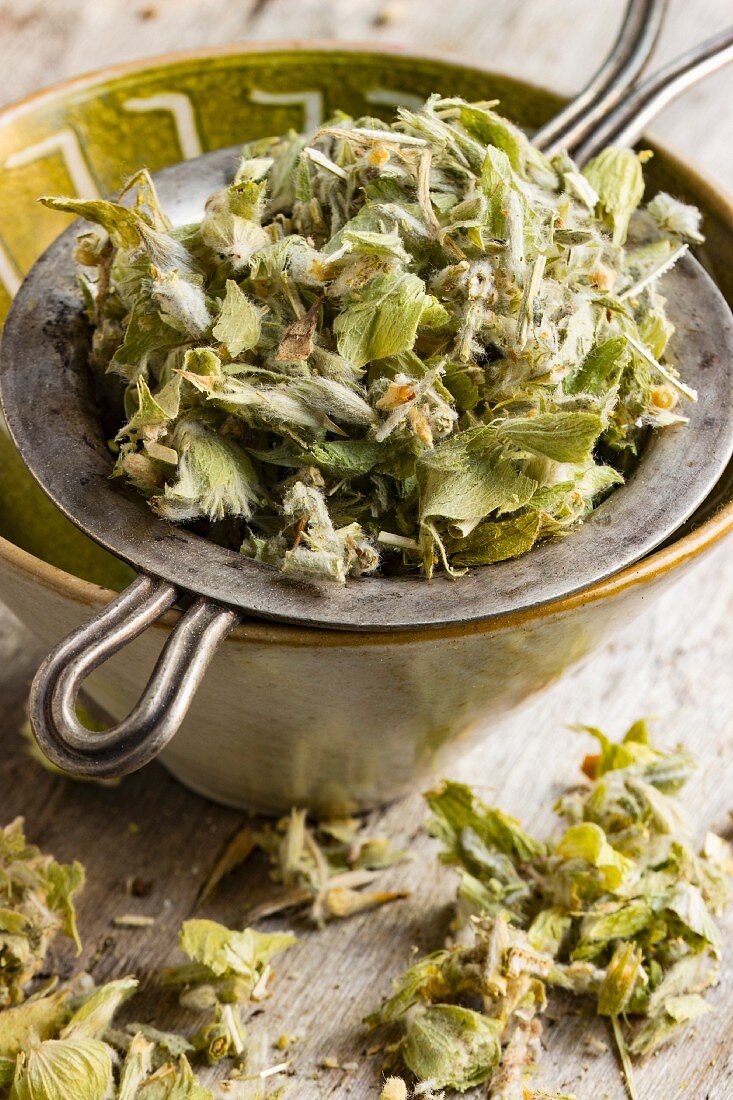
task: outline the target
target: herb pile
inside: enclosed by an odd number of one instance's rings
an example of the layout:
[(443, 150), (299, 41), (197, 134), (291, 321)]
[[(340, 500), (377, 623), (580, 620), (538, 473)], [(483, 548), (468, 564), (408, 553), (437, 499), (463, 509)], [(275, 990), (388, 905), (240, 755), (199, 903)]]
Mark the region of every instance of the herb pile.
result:
[(291, 933), (263, 933), (250, 928), (235, 932), (212, 920), (188, 920), (182, 926), (179, 943), (181, 950), (191, 959), (190, 963), (169, 969), (164, 976), (164, 984), (180, 989), (180, 1002), (184, 1007), (207, 1012), (212, 1018), (201, 1027), (192, 1040), (193, 1047), (204, 1052), (209, 1063), (214, 1063), (225, 1057), (241, 1058), (245, 1053), (246, 1030), (241, 1007), (255, 1005), (265, 998), (272, 973), (271, 961), (274, 957), (294, 944), (297, 938)]
[(93, 330), (92, 367), (123, 379), (127, 423), (120, 414), (115, 474), (144, 494), (157, 514), (175, 522), (195, 523), (201, 533), (298, 578), (341, 580), (362, 574), (464, 569), (513, 557), (579, 523), (622, 479), (640, 449), (646, 430), (681, 422), (678, 399), (695, 397), (665, 355), (672, 327), (656, 282), (700, 236), (698, 212), (663, 193), (655, 196), (627, 233), (643, 195), (642, 155), (609, 147), (581, 172), (564, 153), (550, 161), (492, 105), (434, 96), (417, 112), (399, 109), (395, 123), (339, 115), (309, 138), (292, 134), (246, 146), (233, 184), (211, 196), (200, 223), (172, 229), (145, 171), (127, 183), (135, 203), (46, 198), (47, 205), (83, 216), (98, 225), (79, 239), (81, 278)]
[[(631, 1059), (652, 1053), (711, 1010), (702, 994), (718, 981), (721, 943), (714, 916), (728, 901), (728, 875), (733, 872), (730, 847), (710, 832), (698, 852), (676, 796), (690, 775), (695, 760), (681, 748), (666, 753), (651, 745), (644, 722), (639, 722), (616, 744), (593, 728), (601, 749), (582, 764), (590, 783), (565, 795), (555, 807), (567, 825), (559, 839), (540, 843), (508, 815), (481, 802), (469, 787), (449, 780), (426, 796), (432, 812), (427, 828), (443, 843), (442, 860), (461, 871), (451, 945), (418, 960), (395, 984), (392, 994), (366, 1022), (401, 1032), (389, 1055), (407, 1068), (413, 1084), (396, 1075), (385, 1081), (381, 1100), (436, 1099), (444, 1089), (462, 1091), (485, 1084), (492, 1100), (573, 1100), (569, 1097), (533, 1089), (527, 1080), (540, 1051), (541, 1019), (550, 993), (573, 998), (579, 1008), (608, 1017), (624, 1068), (630, 1098), (636, 1098)], [(115, 1015), (135, 994), (139, 981), (130, 975), (97, 987), (83, 972), (62, 984), (49, 974), (48, 951), (56, 935), (67, 934), (78, 944), (73, 896), (84, 880), (80, 864), (63, 866), (26, 843), (20, 820), (0, 832), (0, 1093), (2, 1100), (140, 1100), (276, 1100), (285, 1093), (291, 1071), (286, 1034), (272, 1046), (261, 1028), (248, 1035), (248, 1023), (270, 993), (276, 958), (296, 941), (290, 932), (234, 931), (210, 919), (185, 921), (178, 944), (189, 961), (165, 970), (161, 980), (199, 1020), (185, 1035), (134, 1021), (118, 1026)], [(323, 884), (401, 859), (382, 838), (364, 836), (349, 820), (309, 828), (296, 810), (283, 822), (231, 838), (203, 891), (207, 897), (225, 874), (258, 846), (270, 853), (274, 878), (287, 891), (268, 912), (306, 903), (319, 921), (368, 907), (329, 911)], [(202, 1084), (193, 1066), (226, 1060), (228, 1072), (217, 1093)]]
[(293, 809), (288, 817), (272, 825), (266, 822), (261, 830), (249, 830), (252, 848), (258, 848), (267, 853), (270, 865), (270, 878), (281, 887), (278, 895), (248, 915), (249, 921), (293, 909), (307, 909), (310, 919), (321, 928), (330, 919), (340, 919), (405, 898), (408, 894), (405, 890), (389, 891), (368, 889), (383, 870), (405, 860), (408, 854), (394, 847), (386, 837), (370, 834), (355, 819), (336, 819), (308, 825), (305, 810)]
[(611, 1021), (630, 1096), (635, 1096), (630, 1057), (649, 1055), (711, 1009), (701, 994), (718, 981), (721, 943), (714, 916), (728, 900), (728, 876), (733, 870), (730, 849), (719, 837), (709, 832), (699, 853), (694, 847), (689, 826), (675, 796), (689, 777), (695, 761), (684, 749), (664, 753), (651, 745), (644, 722), (631, 727), (621, 743), (610, 742), (599, 730), (590, 730), (600, 743), (600, 752), (583, 762), (591, 784), (562, 798), (556, 808), (567, 828), (556, 842), (540, 842), (523, 830), (516, 820), (480, 801), (468, 786), (449, 781), (426, 796), (433, 814), (428, 829), (443, 843), (442, 861), (460, 868), (455, 944), (418, 960), (395, 984), (394, 992), (368, 1023), (396, 1025), (404, 1032), (395, 1050), (413, 1076), (433, 1088), (465, 1090), (488, 1081), (491, 1100), (509, 1100), (522, 1095), (525, 1076), (539, 1055), (542, 1013), (550, 990), (562, 991)]
[[(49, 950), (57, 935), (68, 934), (81, 952), (73, 900), (85, 880), (81, 864), (62, 865), (26, 842), (20, 818), (0, 832), (0, 1097), (4, 1100), (167, 1100), (213, 1100), (215, 1094), (201, 1084), (193, 1066), (228, 1061), (228, 1075), (223, 1087), (229, 1100), (274, 1100), (283, 1093), (282, 1079), (290, 1064), (280, 1056), (274, 1063), (266, 1032), (248, 1035), (248, 1017), (259, 1011), (270, 993), (275, 959), (297, 941), (291, 932), (263, 932), (247, 926), (240, 932), (208, 919), (188, 919), (181, 928), (178, 947), (188, 960), (163, 971), (161, 986), (178, 991), (180, 1005), (200, 1021), (187, 1035), (132, 1021), (121, 1028), (114, 1023), (117, 1010), (137, 992), (138, 979), (128, 976), (96, 988), (88, 974), (78, 974), (60, 987), (57, 977), (39, 981), (39, 974), (49, 971)], [(249, 825), (233, 836), (217, 861), (199, 897), (209, 897), (223, 877), (258, 848), (266, 852), (282, 893), (251, 919), (306, 906), (317, 924), (333, 917), (342, 918), (405, 896), (404, 891), (380, 892), (365, 890), (383, 869), (405, 858), (386, 838), (369, 834), (357, 820), (345, 819), (308, 826), (303, 811), (294, 810), (285, 820), (256, 829)]]
[[(259, 1004), (268, 995), (272, 958), (296, 941), (290, 933), (262, 933), (249, 928), (239, 933), (207, 919), (187, 921), (181, 929), (180, 948), (192, 961), (165, 973), (164, 983), (181, 989), (181, 1004), (194, 1010), (207, 1010), (212, 1017), (189, 1039), (142, 1024), (128, 1024), (122, 1031), (113, 1025), (117, 1010), (137, 992), (138, 980), (130, 976), (96, 987), (88, 974), (80, 973), (61, 986), (57, 977), (48, 977), (50, 950), (57, 936), (69, 936), (81, 952), (73, 899), (85, 881), (81, 863), (61, 864), (26, 841), (21, 818), (0, 830), (0, 1097), (6, 1100), (131, 1100), (214, 1100), (214, 1094), (200, 1083), (188, 1059), (199, 1051), (210, 1063), (227, 1056), (243, 1062), (246, 1032), (242, 1009)], [(256, 1044), (247, 1044), (247, 1071), (234, 1069), (227, 1093), (231, 1100), (265, 1100), (265, 1083), (274, 1070), (260, 1066)], [(285, 1064), (273, 1068), (281, 1073)]]
[(248, 928), (238, 933), (212, 921), (196, 920), (184, 923), (179, 944), (193, 962), (166, 972), (166, 983), (182, 987), (181, 1003), (192, 1010), (213, 1009), (211, 1021), (200, 1028), (190, 1041), (179, 1033), (162, 1031), (153, 1026), (130, 1022), (123, 1030), (114, 1026), (114, 1017), (121, 1006), (135, 994), (139, 981), (131, 976), (96, 987), (88, 975), (80, 974), (59, 989), (53, 980), (19, 1003), (0, 1011), (0, 1096), (9, 1100), (151, 1100), (214, 1100), (214, 1093), (201, 1084), (189, 1060), (197, 1051), (211, 1064), (227, 1056), (235, 1060), (225, 1089), (230, 1100), (263, 1100), (281, 1095), (281, 1085), (268, 1092), (265, 1082), (287, 1069), (287, 1062), (267, 1067), (257, 1044), (247, 1043), (241, 1005), (255, 1006), (267, 996), (272, 957), (296, 941), (289, 933), (265, 934)]
[(26, 987), (44, 965), (51, 944), (59, 933), (70, 937), (81, 952), (73, 902), (74, 896), (84, 883), (84, 870), (80, 863), (61, 864), (26, 842), (23, 819), (19, 818), (0, 831), (0, 1010), (23, 1001)]

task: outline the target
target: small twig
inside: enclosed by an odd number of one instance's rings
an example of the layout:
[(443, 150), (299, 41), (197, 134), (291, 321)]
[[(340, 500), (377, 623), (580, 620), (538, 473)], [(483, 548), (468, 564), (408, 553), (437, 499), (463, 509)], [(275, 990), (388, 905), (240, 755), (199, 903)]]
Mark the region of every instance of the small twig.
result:
[(611, 1021), (614, 1038), (622, 1066), (624, 1080), (630, 1100), (640, 1100), (635, 1084), (633, 1072), (633, 1068), (626, 1044), (623, 1035), (620, 1022), (618, 1016), (612, 1016)]

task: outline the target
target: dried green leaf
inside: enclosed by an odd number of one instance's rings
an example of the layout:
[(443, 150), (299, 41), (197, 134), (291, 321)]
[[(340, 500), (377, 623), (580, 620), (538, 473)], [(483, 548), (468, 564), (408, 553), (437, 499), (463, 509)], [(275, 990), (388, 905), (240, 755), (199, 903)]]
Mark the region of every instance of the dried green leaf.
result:
[(587, 164), (583, 171), (583, 175), (598, 194), (600, 211), (608, 220), (612, 229), (614, 244), (621, 245), (625, 242), (631, 217), (641, 201), (644, 191), (643, 173), (640, 159), (632, 149), (609, 146)]
[(619, 1016), (625, 1012), (633, 996), (637, 983), (645, 978), (642, 963), (642, 952), (633, 942), (623, 942), (618, 944), (608, 965), (606, 973), (599, 990), (597, 1011), (600, 1015)]
[(484, 523), (475, 528), (463, 541), (458, 552), (452, 555), (451, 560), (457, 567), (466, 566), (486, 565), (516, 557), (529, 551), (537, 540), (541, 525), (541, 516), (537, 513), (530, 512), (516, 519), (493, 523)]
[(569, 912), (560, 906), (551, 906), (539, 911), (534, 918), (527, 932), (530, 945), (536, 950), (558, 954), (565, 938), (573, 926), (573, 918)]
[(60, 1039), (102, 1039), (120, 1005), (134, 995), (139, 984), (136, 978), (130, 977), (109, 982), (94, 991), (73, 1014), (60, 1034)]
[(599, 414), (587, 412), (557, 412), (537, 415), (531, 418), (515, 418), (504, 421), (497, 428), (498, 435), (523, 450), (564, 463), (582, 462), (587, 459), (604, 426)]
[(157, 1052), (164, 1052), (169, 1058), (177, 1059), (184, 1055), (189, 1053), (194, 1049), (191, 1043), (183, 1036), (174, 1032), (163, 1031), (149, 1024), (142, 1024), (135, 1021), (126, 1025), (125, 1031), (134, 1037), (139, 1037), (147, 1043), (151, 1044)]
[(57, 934), (65, 934), (75, 942), (78, 952), (81, 948), (76, 925), (74, 898), (84, 883), (84, 872), (80, 864), (59, 864), (25, 839), (23, 819), (18, 818), (0, 831), (0, 1007), (22, 1001), (27, 984), (42, 966), (50, 945)]
[(154, 1044), (150, 1042), (141, 1034), (135, 1034), (128, 1050), (122, 1067), (116, 1100), (136, 1100), (139, 1096), (139, 1089), (150, 1073), (154, 1048)]
[(594, 346), (582, 361), (577, 371), (565, 378), (562, 386), (567, 394), (587, 393), (596, 394), (605, 392), (618, 376), (628, 362), (629, 355), (627, 343), (623, 337), (614, 337)]
[(234, 359), (242, 352), (256, 347), (260, 339), (262, 310), (245, 294), (234, 280), (229, 279), (226, 283), (225, 294), (219, 313), (212, 330), (212, 335), (225, 346), (229, 355)]
[(526, 142), (520, 129), (490, 109), (469, 105), (460, 107), (459, 118), (462, 126), (468, 133), (483, 145), (495, 146), (505, 153), (512, 168), (522, 171), (525, 157)]
[(339, 353), (357, 367), (361, 367), (372, 361), (400, 353), (413, 347), (421, 317), (428, 300), (423, 282), (418, 276), (408, 273), (396, 274), (376, 275), (360, 293), (353, 295), (336, 318), (334, 328)]
[(401, 1050), (405, 1064), (420, 1081), (430, 1081), (435, 1088), (450, 1088), (462, 1092), (479, 1085), (488, 1079), (501, 1058), (500, 1023), (467, 1008), (454, 1005), (433, 1005), (416, 1015), (409, 1026)]
[(545, 847), (522, 829), (518, 821), (498, 809), (490, 807), (476, 797), (471, 788), (463, 784), (447, 780), (434, 790), (426, 793), (425, 798), (434, 816), (428, 823), (429, 832), (443, 841), (446, 847), (445, 855), (454, 863), (460, 850), (464, 831), (470, 829), (488, 848), (495, 848), (520, 862), (525, 862), (544, 853)]
[(275, 956), (294, 944), (297, 938), (291, 933), (262, 933), (249, 928), (241, 932), (231, 930), (215, 921), (198, 919), (186, 921), (181, 928), (180, 947), (182, 951), (216, 977), (233, 974), (239, 975), (251, 981), (253, 986), (267, 964)]
[(598, 870), (603, 885), (610, 890), (617, 889), (634, 866), (632, 861), (615, 850), (609, 842), (602, 828), (595, 823), (587, 822), (569, 827), (555, 849), (556, 854), (563, 860), (576, 860), (588, 864)]
[(696, 243), (700, 243), (705, 239), (700, 231), (701, 219), (700, 211), (695, 207), (684, 203), (665, 192), (658, 192), (646, 207), (646, 211), (654, 220), (662, 232), (675, 234), (681, 237)]
[(433, 516), (459, 521), (480, 520), (491, 512), (503, 513), (517, 510), (528, 503), (538, 484), (515, 468), (499, 447), (494, 446), (482, 451), (472, 449), (473, 439), (465, 440), (460, 436), (419, 456), (416, 470), (420, 503), (420, 515), (423, 520)]
[(67, 1039), (63, 1040), (48, 1040), (19, 1056), (9, 1100), (79, 1100), (107, 1100), (113, 1086), (112, 1062), (110, 1048), (104, 1043), (91, 1039)]
[(44, 1040), (56, 1037), (67, 1018), (69, 1013), (69, 991), (61, 990), (55, 993), (28, 1001), (0, 1012), (0, 1057), (14, 1059), (18, 1053), (30, 1046), (32, 1039)]
[(199, 1083), (187, 1059), (183, 1055), (177, 1063), (168, 1063), (159, 1069), (145, 1081), (143, 1094), (144, 1100), (214, 1100), (213, 1093)]
[(253, 506), (260, 500), (260, 488), (256, 472), (247, 454), (232, 438), (219, 435), (199, 420), (179, 420), (169, 438), (173, 447), (180, 456), (176, 472), (176, 480), (165, 485), (162, 495), (156, 496), (153, 501), (156, 512), (170, 520), (185, 521), (204, 516), (217, 521), (228, 516), (250, 516)]
[(631, 1053), (644, 1057), (648, 1056), (675, 1037), (690, 1023), (711, 1012), (712, 1008), (700, 995), (692, 993), (669, 998), (665, 1001), (662, 1011), (644, 1023), (636, 1032), (630, 1044)]

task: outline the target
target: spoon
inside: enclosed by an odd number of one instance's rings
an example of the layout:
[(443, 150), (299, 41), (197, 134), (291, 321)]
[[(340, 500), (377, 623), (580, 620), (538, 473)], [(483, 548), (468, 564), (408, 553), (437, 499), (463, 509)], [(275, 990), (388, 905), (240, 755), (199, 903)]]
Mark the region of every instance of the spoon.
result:
[[(653, 436), (627, 486), (609, 497), (568, 540), (543, 544), (526, 556), (474, 572), (457, 583), (441, 575), (428, 584), (418, 578), (363, 578), (337, 591), (291, 583), (278, 572), (158, 519), (139, 496), (114, 489), (109, 480), (110, 456), (87, 378), (88, 333), (73, 264), (74, 226), (39, 259), (20, 290), (6, 324), (0, 366), (2, 400), (11, 433), (32, 474), (59, 508), (91, 537), (138, 569), (142, 575), (110, 605), (59, 645), (42, 663), (31, 690), (30, 714), (36, 738), (48, 758), (67, 772), (98, 777), (125, 774), (151, 760), (177, 731), (207, 665), (223, 638), (245, 615), (330, 629), (384, 631), (468, 624), (535, 607), (588, 586), (642, 557), (679, 527), (711, 490), (733, 452), (733, 318), (719, 290), (697, 262), (686, 256), (664, 282), (677, 327), (676, 351), (690, 383), (701, 391), (686, 433), (662, 432)], [(77, 691), (89, 673), (179, 601), (189, 604), (168, 640), (139, 702), (128, 716), (105, 733), (91, 733), (76, 718)], [(206, 197), (232, 179), (238, 152), (229, 148), (171, 167), (156, 176), (162, 203), (179, 225), (201, 214)], [(625, 141), (637, 136), (630, 105), (641, 101), (644, 121), (671, 96), (729, 56), (732, 31), (687, 56), (621, 100), (613, 113)], [(38, 408), (54, 420), (54, 432), (39, 430)]]

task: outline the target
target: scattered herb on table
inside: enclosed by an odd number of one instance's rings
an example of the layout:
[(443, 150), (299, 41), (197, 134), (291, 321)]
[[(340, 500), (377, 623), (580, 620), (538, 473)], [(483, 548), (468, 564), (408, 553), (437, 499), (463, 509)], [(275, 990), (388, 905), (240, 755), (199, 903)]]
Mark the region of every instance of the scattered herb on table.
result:
[(192, 962), (167, 970), (163, 984), (181, 988), (180, 1003), (186, 1007), (211, 1013), (213, 1018), (199, 1030), (193, 1040), (194, 1047), (204, 1052), (208, 1062), (214, 1063), (226, 1057), (241, 1059), (245, 1052), (246, 1030), (241, 1007), (256, 1005), (266, 998), (272, 973), (271, 960), (295, 943), (295, 936), (290, 933), (263, 933), (250, 928), (235, 932), (212, 920), (195, 919), (187, 921), (182, 925), (179, 946)]
[(237, 933), (211, 921), (187, 921), (181, 932), (181, 947), (192, 959), (190, 965), (168, 971), (166, 982), (184, 988), (180, 999), (193, 1007), (213, 1009), (213, 1020), (189, 1042), (185, 1037), (143, 1024), (130, 1024), (122, 1031), (113, 1026), (119, 1008), (137, 992), (138, 980), (130, 976), (96, 987), (89, 976), (81, 973), (59, 987), (56, 976), (39, 983), (38, 974), (47, 962), (48, 950), (57, 935), (69, 935), (81, 952), (74, 905), (75, 896), (85, 881), (81, 863), (61, 864), (26, 841), (21, 818), (0, 830), (0, 1098), (13, 1100), (134, 1100), (143, 1086), (146, 1100), (214, 1100), (214, 1094), (200, 1083), (187, 1057), (202, 1050), (208, 1059), (248, 1055), (248, 1073), (233, 1080), (227, 1094), (231, 1100), (259, 1100), (279, 1093), (260, 1084), (282, 1072), (283, 1064), (254, 1071), (253, 1046), (246, 1040), (240, 1005), (264, 1000), (271, 974), (270, 959), (293, 943), (295, 938), (287, 933), (266, 934), (249, 929)]
[(324, 820), (309, 826), (305, 810), (293, 809), (288, 817), (273, 825), (266, 824), (255, 834), (256, 844), (269, 855), (272, 879), (282, 887), (282, 895), (264, 904), (260, 915), (269, 915), (289, 908), (307, 908), (311, 919), (321, 927), (328, 919), (341, 919), (408, 897), (405, 890), (383, 891), (369, 889), (382, 870), (406, 860), (407, 853), (393, 847), (388, 838), (370, 834), (357, 819)]
[(74, 907), (74, 897), (84, 884), (84, 870), (80, 863), (61, 864), (26, 841), (23, 820), (19, 818), (0, 831), (0, 1008), (19, 1003), (24, 999), (26, 987), (43, 965), (52, 941), (60, 934), (69, 936), (81, 951)]
[(192, 921), (183, 926), (181, 942), (196, 961), (173, 979), (185, 978), (187, 991), (183, 1001), (195, 1007), (215, 1005), (216, 1019), (190, 1042), (179, 1034), (164, 1032), (150, 1025), (130, 1024), (122, 1031), (113, 1026), (117, 1009), (135, 994), (139, 982), (131, 976), (95, 988), (88, 975), (79, 975), (63, 988), (39, 991), (23, 1003), (0, 1011), (0, 1097), (14, 1100), (132, 1100), (140, 1094), (148, 1100), (214, 1100), (214, 1093), (200, 1083), (188, 1057), (202, 1049), (211, 1063), (227, 1055), (247, 1060), (246, 1072), (233, 1071), (226, 1095), (235, 1100), (263, 1100), (280, 1092), (266, 1092), (262, 1082), (283, 1073), (285, 1064), (256, 1069), (256, 1044), (244, 1043), (244, 1028), (239, 1011), (239, 1001), (263, 998), (269, 975), (269, 959), (292, 942), (291, 936), (232, 931), (208, 921)]
[[(159, 1056), (164, 1047), (157, 1044), (158, 1037), (166, 1038), (151, 1028), (152, 1040), (140, 1031), (133, 1035), (125, 1034), (123, 1043), (119, 1044), (111, 1025), (120, 1006), (135, 994), (138, 982), (132, 977), (115, 980), (96, 988), (87, 975), (79, 975), (63, 988), (48, 991), (40, 990), (23, 1002), (0, 1012), (0, 1095), (12, 1100), (133, 1100), (144, 1083), (147, 1100), (213, 1100), (213, 1094), (198, 1083), (184, 1052), (190, 1046), (179, 1038), (175, 1064)], [(118, 1054), (120, 1048), (125, 1053), (121, 1060)]]
[(631, 1097), (635, 1096), (630, 1059), (650, 1054), (712, 1010), (702, 994), (718, 981), (722, 941), (714, 917), (728, 900), (731, 851), (722, 838), (708, 832), (700, 852), (694, 847), (690, 827), (675, 796), (690, 776), (695, 760), (682, 748), (666, 753), (651, 745), (645, 723), (639, 722), (616, 744), (592, 728), (601, 750), (583, 763), (591, 784), (562, 798), (556, 807), (567, 826), (557, 841), (539, 842), (507, 814), (480, 801), (468, 786), (448, 781), (426, 795), (432, 814), (428, 830), (443, 843), (442, 861), (460, 869), (455, 944), (418, 960), (395, 984), (393, 992), (368, 1023), (397, 1025), (403, 1034), (395, 1050), (411, 1074), (435, 1088), (464, 1090), (487, 1081), (491, 1100), (507, 1100), (521, 1094), (525, 1075), (539, 1057), (540, 1021), (550, 990), (562, 991), (610, 1020)]
[(432, 96), (418, 112), (400, 108), (394, 123), (338, 115), (309, 138), (292, 134), (246, 145), (233, 183), (210, 197), (201, 221), (174, 229), (161, 208), (148, 173), (140, 171), (122, 190), (135, 196), (132, 208), (102, 200), (44, 199), (47, 204), (97, 223), (78, 243), (82, 287), (93, 328), (92, 367), (120, 378), (126, 389), (114, 473), (144, 495), (157, 515), (192, 524), (209, 537), (297, 578), (336, 580), (375, 572), (461, 570), (519, 556), (540, 540), (565, 534), (617, 486), (636, 458), (647, 429), (680, 423), (679, 398), (695, 399), (666, 352), (673, 329), (657, 282), (699, 237), (700, 213), (662, 193), (630, 224), (643, 196), (643, 155), (608, 147), (581, 172), (564, 153), (550, 161), (493, 105)]
[[(525, 1079), (538, 1057), (542, 1014), (553, 989), (573, 997), (610, 1021), (631, 1096), (635, 1097), (631, 1059), (652, 1053), (711, 1010), (703, 995), (718, 979), (722, 943), (714, 917), (727, 901), (732, 852), (721, 838), (709, 832), (698, 852), (676, 796), (691, 774), (695, 760), (681, 748), (666, 753), (651, 745), (645, 723), (637, 722), (617, 744), (593, 728), (600, 750), (582, 763), (590, 784), (569, 793), (556, 806), (567, 827), (555, 842), (538, 842), (508, 815), (481, 802), (470, 788), (448, 780), (426, 796), (432, 812), (429, 829), (443, 844), (442, 861), (456, 866), (461, 874), (452, 945), (416, 961), (369, 1023), (397, 1026), (403, 1035), (393, 1049), (417, 1083), (410, 1094), (430, 1100), (446, 1088), (461, 1091), (485, 1083), (493, 1100), (573, 1100), (569, 1096), (532, 1089)], [(0, 1096), (4, 1100), (116, 1100), (215, 1100), (191, 1067), (193, 1059), (232, 1060), (225, 1093), (232, 1100), (261, 1100), (282, 1095), (287, 1036), (270, 1047), (263, 1035), (247, 1036), (243, 1009), (255, 1008), (268, 994), (272, 959), (295, 941), (290, 933), (237, 932), (207, 919), (185, 922), (179, 944), (191, 961), (167, 972), (163, 982), (181, 990), (181, 1003), (210, 1017), (191, 1039), (150, 1024), (115, 1025), (115, 1014), (137, 992), (137, 978), (125, 976), (97, 988), (83, 973), (63, 985), (33, 983), (53, 937), (62, 930), (78, 942), (73, 897), (84, 880), (80, 864), (61, 865), (26, 842), (20, 820), (0, 832), (1, 931)], [(385, 867), (403, 857), (384, 840), (366, 835), (351, 820), (321, 824), (312, 831), (320, 857), (306, 844), (304, 815), (295, 810), (287, 820), (263, 830), (256, 843), (271, 854), (276, 879), (306, 889), (310, 905), (345, 867)], [(396, 1075), (384, 1082), (382, 1100), (407, 1100), (408, 1082)], [(322, 858), (328, 866), (325, 881), (318, 871)], [(247, 849), (240, 838), (230, 850)]]
[(407, 897), (407, 891), (379, 891), (368, 889), (384, 870), (407, 859), (407, 853), (393, 847), (388, 838), (370, 833), (362, 821), (352, 818), (333, 819), (310, 823), (304, 810), (294, 808), (288, 816), (274, 823), (248, 824), (239, 829), (226, 843), (199, 895), (199, 901), (207, 900), (224, 877), (258, 850), (266, 852), (270, 865), (270, 877), (282, 889), (261, 904), (248, 910), (245, 916), (248, 923), (289, 910), (307, 909), (313, 922), (320, 926), (330, 919), (347, 917)]

